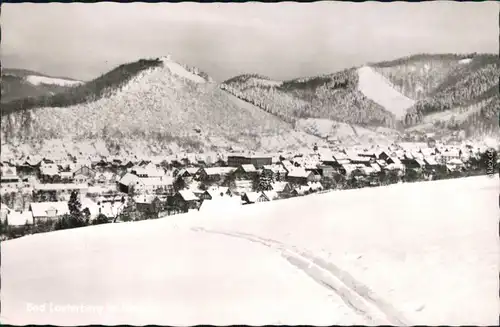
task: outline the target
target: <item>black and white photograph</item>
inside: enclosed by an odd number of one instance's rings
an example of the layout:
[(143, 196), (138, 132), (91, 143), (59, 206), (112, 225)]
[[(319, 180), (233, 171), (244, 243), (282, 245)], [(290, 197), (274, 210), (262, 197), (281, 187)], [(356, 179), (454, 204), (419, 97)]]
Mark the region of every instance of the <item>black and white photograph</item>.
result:
[(315, 2), (190, 2), (2, 3), (1, 8), (1, 115), (0, 320), (3, 325), (161, 325), (174, 326), (219, 325), (411, 326), (420, 325), (499, 325), (499, 228), (500, 182), (499, 174), (500, 110), (499, 3), (494, 1), (353, 2), (319, 1)]

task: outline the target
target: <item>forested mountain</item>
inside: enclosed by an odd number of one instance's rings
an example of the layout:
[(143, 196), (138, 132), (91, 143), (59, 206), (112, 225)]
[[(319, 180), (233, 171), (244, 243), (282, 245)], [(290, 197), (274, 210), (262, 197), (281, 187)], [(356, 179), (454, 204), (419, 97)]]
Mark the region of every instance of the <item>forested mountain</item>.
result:
[(500, 73), (498, 56), (489, 54), (441, 54), (437, 55), (419, 54), (391, 61), (373, 63), (332, 74), (286, 81), (275, 81), (255, 75), (242, 75), (228, 80), (221, 85), (223, 89), (265, 110), (291, 122), (306, 118), (328, 119), (339, 122), (359, 125), (367, 127), (380, 126), (412, 130), (423, 129), (431, 133), (435, 128), (444, 134), (456, 131), (463, 131), (469, 136), (498, 133), (498, 86)]
[(302, 118), (322, 118), (354, 124), (395, 127), (396, 121), (394, 115), (367, 97), (357, 88), (358, 78), (357, 69), (351, 68), (337, 73), (309, 78), (303, 78), (280, 82), (272, 81), (253, 75), (243, 75), (228, 80), (221, 84), (221, 88), (240, 98), (253, 104), (287, 121), (293, 122)]
[(428, 89), (423, 98), (416, 102), (414, 106), (408, 110), (405, 120), (405, 125), (409, 127), (431, 121), (436, 127), (453, 130), (464, 131), (469, 135), (497, 133), (499, 129), (498, 120), (499, 95), (500, 62), (497, 55), (473, 55), (466, 58), (457, 59), (448, 71), (445, 77), (435, 87)]

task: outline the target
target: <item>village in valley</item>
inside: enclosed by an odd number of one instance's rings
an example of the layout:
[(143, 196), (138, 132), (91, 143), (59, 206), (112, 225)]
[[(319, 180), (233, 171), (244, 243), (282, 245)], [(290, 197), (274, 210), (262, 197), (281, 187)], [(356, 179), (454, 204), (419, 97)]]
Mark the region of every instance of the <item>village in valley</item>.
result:
[(363, 146), (319, 148), (315, 146), (307, 151), (271, 153), (191, 153), (145, 158), (107, 156), (68, 156), (64, 159), (45, 158), (34, 155), (16, 160), (1, 161), (2, 239), (9, 239), (35, 233), (106, 223), (117, 223), (160, 218), (192, 211), (213, 212), (241, 206), (307, 195), (312, 193), (336, 191), (355, 188), (372, 187), (404, 182), (426, 181), (477, 175), (492, 174), (496, 163), (496, 153), (485, 144), (465, 142), (451, 145), (430, 142), (403, 142), (384, 147), (380, 146)]

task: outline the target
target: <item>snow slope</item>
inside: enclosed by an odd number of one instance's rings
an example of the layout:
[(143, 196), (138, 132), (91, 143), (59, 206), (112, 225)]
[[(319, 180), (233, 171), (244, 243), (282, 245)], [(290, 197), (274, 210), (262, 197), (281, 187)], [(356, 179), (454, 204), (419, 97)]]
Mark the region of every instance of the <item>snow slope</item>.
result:
[(306, 118), (308, 119), (299, 119), (296, 124), (298, 128), (312, 135), (315, 135), (321, 137), (329, 137), (340, 141), (344, 144), (389, 144), (393, 142), (399, 134), (396, 130), (390, 129), (382, 130), (384, 128), (370, 129), (354, 124), (348, 124), (328, 119)]
[[(478, 177), (336, 192), (238, 207), (219, 214), (213, 211), (174, 216), (159, 220), (99, 226), (30, 236), (2, 243), (2, 322), (14, 324), (141, 324), (150, 323), (176, 325), (211, 324), (238, 324), (441, 325), (494, 325), (498, 318), (498, 219), (497, 214), (498, 178)], [(87, 305), (85, 313), (55, 312), (51, 305)], [(34, 312), (31, 304), (46, 305), (45, 312)]]
[(471, 62), (472, 60), (472, 58), (465, 58), (467, 59), (463, 59), (458, 62), (461, 64), (467, 64)]
[(49, 85), (70, 86), (74, 86), (83, 84), (83, 82), (74, 80), (71, 80), (56, 78), (41, 76), (34, 75), (30, 75), (26, 77), (26, 80), (30, 83), (34, 85), (48, 84)]
[(407, 109), (414, 105), (415, 101), (406, 97), (395, 89), (385, 77), (368, 66), (364, 66), (358, 69), (358, 78), (359, 76), (358, 88), (365, 96), (383, 107), (395, 115), (399, 119), (403, 118)]
[(161, 59), (163, 63), (164, 67), (168, 68), (171, 72), (173, 74), (191, 81), (198, 83), (205, 83), (206, 81), (201, 77), (197, 75), (190, 72), (183, 67), (181, 65), (174, 61), (172, 61), (170, 56), (166, 56), (168, 57), (162, 57)]

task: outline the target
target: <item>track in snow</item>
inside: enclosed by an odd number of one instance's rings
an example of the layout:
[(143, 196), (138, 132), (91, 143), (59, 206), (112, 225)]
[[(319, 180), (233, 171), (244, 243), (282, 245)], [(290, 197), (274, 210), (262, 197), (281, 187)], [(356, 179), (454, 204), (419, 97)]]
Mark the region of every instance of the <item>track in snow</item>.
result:
[(198, 227), (194, 227), (190, 229), (197, 232), (217, 234), (244, 239), (280, 251), (282, 256), (290, 263), (307, 274), (311, 278), (324, 287), (338, 295), (352, 310), (365, 319), (369, 323), (377, 325), (384, 325), (411, 326), (407, 319), (396, 309), (389, 303), (379, 297), (365, 285), (355, 279), (349, 274), (330, 262), (316, 256), (309, 251), (299, 249), (294, 246), (284, 244), (275, 240), (264, 238), (251, 234), (238, 232), (216, 231)]

